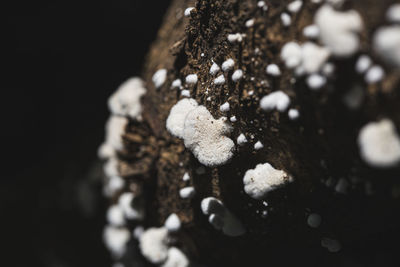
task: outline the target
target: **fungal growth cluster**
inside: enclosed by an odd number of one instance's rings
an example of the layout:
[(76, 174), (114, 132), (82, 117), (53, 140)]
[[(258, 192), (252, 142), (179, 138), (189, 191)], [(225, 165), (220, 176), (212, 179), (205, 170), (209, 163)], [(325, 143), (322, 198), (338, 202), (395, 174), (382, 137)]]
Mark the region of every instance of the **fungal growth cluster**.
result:
[(307, 253), (306, 259), (314, 256), (315, 248), (338, 255), (360, 237), (368, 241), (368, 227), (357, 227), (360, 221), (367, 221), (384, 229), (393, 225), (377, 218), (389, 218), (394, 211), (380, 207), (400, 207), (393, 199), (400, 198), (400, 93), (400, 4), (374, 1), (337, 0), (285, 1), (190, 1), (174, 0), (146, 62), (142, 80), (136, 77), (124, 82), (109, 99), (108, 105), (111, 115), (106, 124), (106, 137), (98, 152), (100, 158), (104, 160), (104, 195), (110, 199), (104, 236), (104, 240), (116, 263), (131, 266), (128, 257), (140, 253), (147, 262), (162, 267), (213, 266), (259, 266), (267, 258), (272, 266), (294, 266), (290, 248)]

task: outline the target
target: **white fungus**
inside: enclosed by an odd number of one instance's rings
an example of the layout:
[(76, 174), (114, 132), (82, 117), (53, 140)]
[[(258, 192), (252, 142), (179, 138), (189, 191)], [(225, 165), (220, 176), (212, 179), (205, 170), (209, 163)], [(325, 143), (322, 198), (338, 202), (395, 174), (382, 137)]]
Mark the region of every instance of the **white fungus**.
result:
[(117, 116), (111, 115), (107, 121), (105, 127), (106, 135), (104, 143), (100, 146), (98, 152), (98, 156), (103, 159), (111, 158), (115, 155), (115, 151), (119, 151), (123, 149), (122, 135), (125, 131), (125, 128), (128, 122), (128, 118)]
[(210, 68), (209, 72), (211, 75), (215, 75), (220, 69), (220, 67), (214, 62)]
[(138, 77), (134, 77), (129, 79), (121, 85), (118, 88), (111, 96), (108, 100), (108, 106), (113, 115), (128, 116), (132, 118), (132, 119), (141, 120), (141, 116), (142, 108), (140, 101), (141, 97), (146, 93), (146, 89), (142, 80)]
[(248, 27), (248, 28), (253, 26), (255, 21), (254, 19), (250, 19), (245, 22), (245, 26)]
[(311, 42), (307, 42), (302, 45), (302, 67), (307, 74), (318, 72), (330, 56), (330, 52), (327, 48), (319, 46)]
[(373, 48), (377, 54), (381, 57), (388, 63), (400, 69), (400, 25), (395, 25), (393, 26), (381, 27), (374, 33), (373, 40)]
[(280, 76), (281, 74), (281, 72), (279, 68), (276, 64), (269, 64), (266, 68), (266, 73), (272, 76)]
[(360, 155), (365, 162), (374, 167), (390, 167), (400, 163), (400, 137), (396, 130), (395, 126), (391, 120), (387, 119), (383, 119), (378, 122), (370, 122), (361, 128), (358, 137), (358, 143), (360, 150)]
[(280, 112), (284, 112), (289, 106), (291, 101), (287, 94), (282, 91), (275, 91), (263, 97), (260, 102), (260, 107), (265, 111), (270, 111), (274, 109), (276, 109)]
[(339, 241), (337, 240), (332, 239), (328, 238), (322, 238), (321, 242), (321, 246), (325, 248), (330, 252), (334, 252), (332, 253), (339, 252), (341, 249), (341, 245)]
[(126, 228), (119, 228), (112, 226), (106, 226), (104, 230), (103, 235), (105, 245), (115, 257), (120, 257), (125, 253), (126, 249), (126, 245), (129, 240), (131, 235), (128, 229)]
[(190, 179), (189, 173), (187, 172), (185, 172), (182, 178), (183, 181), (189, 181)]
[(137, 201), (135, 201), (135, 197), (133, 193), (131, 192), (126, 192), (122, 194), (121, 194), (118, 200), (118, 204), (121, 208), (126, 218), (132, 220), (142, 220), (144, 217), (144, 209), (142, 206), (138, 205)]
[(160, 266), (163, 267), (188, 267), (190, 263), (186, 255), (179, 249), (175, 247), (171, 247), (168, 249), (168, 253), (167, 260)]
[(243, 41), (243, 38), (247, 35), (240, 33), (236, 33), (234, 34), (228, 34), (227, 39), (230, 43), (241, 42)]
[(169, 132), (173, 135), (180, 138), (183, 138), (183, 132), (185, 119), (187, 114), (198, 106), (197, 102), (193, 99), (183, 99), (173, 106), (167, 119), (166, 123), (166, 127)]
[(314, 228), (318, 228), (320, 225), (322, 221), (322, 219), (320, 215), (315, 213), (311, 213), (307, 218), (307, 223), (310, 227)]
[(240, 80), (241, 78), (242, 80), (243, 75), (243, 71), (240, 69), (237, 70), (236, 69), (232, 75), (232, 81), (236, 82)]
[(320, 40), (331, 52), (334, 56), (343, 57), (350, 56), (359, 50), (359, 38), (358, 34), (361, 30), (363, 26), (362, 18), (356, 10), (342, 11), (336, 11), (330, 4), (326, 4), (319, 8), (314, 18), (315, 23), (320, 30)]
[(326, 77), (332, 76), (335, 71), (335, 66), (334, 64), (330, 62), (326, 62), (322, 67), (322, 71), (321, 69), (323, 75), (328, 76)]
[(195, 194), (195, 190), (194, 187), (185, 187), (181, 189), (180, 189), (179, 193), (180, 197), (185, 199), (188, 198), (193, 198)]
[(190, 91), (188, 90), (182, 90), (181, 92), (181, 96), (184, 97), (188, 97), (189, 99), (190, 95)]
[(251, 197), (255, 199), (261, 199), (265, 197), (269, 192), (281, 187), (288, 181), (289, 177), (287, 173), (281, 170), (274, 169), (268, 162), (263, 164), (258, 164), (255, 169), (251, 169), (247, 170), (243, 178), (244, 188), (245, 192)]
[(296, 0), (288, 4), (287, 8), (289, 12), (294, 13), (295, 13), (299, 12), (303, 4), (303, 1), (299, 0)]
[(257, 141), (254, 145), (254, 149), (257, 150), (259, 150), (263, 148), (265, 146), (259, 141)]
[(283, 25), (286, 27), (290, 26), (291, 22), (291, 18), (290, 15), (285, 12), (283, 12), (280, 17)]
[(245, 233), (245, 229), (241, 222), (223, 205), (221, 201), (213, 197), (209, 197), (201, 200), (201, 208), (204, 215), (209, 215), (209, 221), (217, 230), (222, 229), (223, 233), (229, 236), (239, 236)]
[(243, 145), (248, 142), (248, 141), (245, 136), (244, 134), (240, 134), (237, 139), (237, 144), (241, 146), (242, 145)]
[(160, 69), (156, 71), (152, 77), (152, 80), (156, 88), (160, 88), (164, 83), (166, 79), (167, 75), (167, 70), (165, 69)]
[(400, 23), (400, 3), (395, 3), (390, 6), (386, 12), (386, 18), (389, 22), (396, 23)]
[(180, 89), (182, 87), (182, 83), (180, 79), (176, 79), (172, 82), (171, 87), (171, 89), (175, 89), (176, 88)]
[(154, 264), (160, 264), (167, 260), (168, 254), (168, 230), (164, 227), (159, 228), (150, 228), (145, 231), (140, 237), (139, 242), (139, 247), (143, 256), (149, 261)]
[(313, 39), (315, 39), (319, 37), (320, 31), (317, 25), (313, 24), (312, 24), (305, 27), (304, 27), (303, 31), (303, 35), (308, 38)]
[(108, 208), (106, 216), (107, 218), (108, 223), (113, 226), (122, 226), (125, 224), (125, 220), (123, 211), (119, 205), (113, 205)]
[(356, 63), (355, 68), (358, 73), (363, 73), (367, 71), (370, 67), (372, 65), (372, 61), (370, 57), (366, 55), (361, 55), (358, 59)]
[(282, 47), (281, 54), (280, 53), (281, 58), (285, 63), (286, 67), (291, 69), (296, 67), (301, 64), (302, 58), (302, 50), (300, 45), (295, 42), (288, 42)]
[(265, 11), (269, 10), (268, 9), (268, 7), (265, 2), (266, 1), (258, 1), (257, 4), (258, 7), (261, 8)]
[(300, 115), (298, 110), (296, 109), (289, 109), (288, 114), (289, 119), (294, 120), (296, 120), (299, 116)]
[(236, 122), (237, 120), (236, 116), (231, 116), (230, 119), (231, 122)]
[(110, 197), (116, 193), (118, 191), (124, 187), (125, 181), (119, 176), (111, 176), (107, 178), (104, 184), (103, 192), (105, 196)]
[(222, 63), (222, 69), (225, 73), (226, 72), (230, 70), (233, 69), (234, 65), (234, 60), (230, 58), (228, 59)]
[(374, 65), (366, 72), (365, 77), (365, 81), (369, 84), (377, 83), (378, 82), (382, 80), (385, 74), (383, 69), (382, 67), (378, 65)]
[(104, 174), (108, 177), (118, 176), (119, 175), (118, 166), (118, 161), (116, 157), (110, 157), (103, 166), (103, 170)]
[(185, 17), (189, 17), (191, 12), (194, 8), (195, 7), (189, 7), (185, 9), (184, 14)]
[(223, 112), (228, 112), (230, 110), (230, 106), (229, 102), (227, 102), (223, 103), (220, 107), (220, 111)]
[(139, 240), (141, 236), (144, 232), (145, 231), (143, 226), (139, 225), (135, 227), (133, 231), (133, 237), (137, 240)]
[(181, 226), (181, 222), (177, 214), (173, 213), (171, 214), (170, 214), (166, 220), (164, 225), (169, 232), (176, 232), (180, 230)]
[(312, 74), (307, 77), (306, 82), (309, 88), (313, 90), (317, 90), (324, 86), (326, 83), (326, 78), (323, 76), (319, 74)]
[(187, 75), (185, 79), (186, 83), (191, 84), (196, 84), (198, 80), (198, 78), (197, 74), (190, 74), (188, 75)]
[(220, 75), (216, 78), (214, 80), (214, 84), (217, 85), (221, 85), (225, 83), (225, 79), (223, 74)]

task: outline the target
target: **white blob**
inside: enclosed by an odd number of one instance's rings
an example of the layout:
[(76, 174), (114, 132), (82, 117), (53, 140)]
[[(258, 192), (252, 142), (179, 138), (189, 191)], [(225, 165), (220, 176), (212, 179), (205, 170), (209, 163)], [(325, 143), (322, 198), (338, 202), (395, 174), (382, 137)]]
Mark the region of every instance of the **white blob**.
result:
[(320, 33), (320, 31), (317, 25), (313, 24), (304, 27), (303, 31), (303, 35), (308, 38), (313, 39), (315, 39), (319, 37)]
[(290, 26), (291, 22), (291, 18), (290, 15), (285, 12), (283, 12), (280, 17), (282, 22), (283, 26), (287, 27)]
[(167, 70), (165, 69), (160, 69), (156, 71), (152, 77), (152, 80), (156, 88), (160, 88), (164, 83), (166, 79), (167, 75)]
[(394, 26), (381, 27), (374, 33), (373, 40), (373, 48), (378, 55), (388, 63), (400, 69), (400, 25), (396, 25)]
[(179, 249), (175, 247), (172, 247), (168, 249), (168, 253), (167, 260), (160, 266), (163, 267), (188, 267), (190, 263), (186, 255)]
[(371, 84), (379, 82), (383, 79), (385, 74), (383, 69), (382, 67), (378, 65), (374, 65), (366, 72), (365, 77), (365, 81), (369, 84)]
[(322, 221), (322, 219), (320, 215), (315, 213), (310, 214), (307, 218), (307, 223), (310, 227), (314, 228), (318, 228), (320, 225)]
[(181, 189), (180, 188), (179, 194), (181, 198), (185, 199), (189, 198), (193, 198), (195, 195), (195, 191), (194, 187), (185, 187)]
[(338, 182), (335, 187), (335, 191), (338, 193), (342, 194), (346, 194), (349, 186), (349, 184), (347, 180), (343, 178), (340, 178)]
[(214, 80), (214, 84), (217, 85), (221, 85), (225, 83), (225, 79), (223, 74), (220, 75), (216, 78)]
[(128, 124), (128, 119), (124, 117), (117, 116), (111, 115), (106, 123), (105, 130), (105, 140), (103, 144), (99, 148), (98, 152), (98, 156), (103, 159), (107, 159), (115, 156), (115, 152), (123, 150), (123, 145), (122, 136), (125, 132), (126, 125)]
[(113, 226), (122, 226), (125, 224), (125, 220), (123, 211), (119, 205), (113, 205), (108, 208), (106, 216), (107, 218), (108, 223)]
[(294, 120), (298, 119), (299, 115), (300, 115), (298, 110), (296, 109), (289, 109), (288, 114), (289, 119)]
[(288, 4), (287, 8), (289, 12), (294, 13), (295, 13), (299, 12), (303, 4), (303, 1), (299, 0), (296, 0)]
[(111, 226), (107, 226), (104, 228), (103, 237), (105, 245), (110, 252), (116, 257), (120, 257), (125, 253), (126, 249), (126, 245), (130, 239), (131, 235), (128, 229), (126, 228), (119, 228)]
[(287, 94), (282, 91), (275, 91), (263, 97), (260, 102), (260, 107), (265, 111), (270, 111), (274, 109), (276, 109), (280, 112), (284, 112), (289, 106), (291, 101)]
[(214, 62), (210, 68), (209, 72), (211, 75), (215, 75), (220, 69), (220, 67)]
[(191, 84), (196, 84), (198, 82), (198, 78), (197, 74), (190, 74), (186, 76), (185, 81), (186, 83)]
[(396, 23), (400, 23), (400, 3), (394, 3), (396, 4), (392, 4), (388, 9), (386, 13), (386, 18), (389, 22)]
[(306, 82), (309, 88), (313, 90), (317, 90), (324, 86), (326, 83), (326, 78), (323, 76), (319, 74), (312, 74), (307, 77)]
[(328, 251), (333, 253), (338, 252), (341, 250), (341, 245), (339, 241), (337, 240), (327, 238), (323, 238), (321, 241), (321, 246), (327, 248)]
[(144, 207), (140, 205), (139, 205), (137, 200), (132, 192), (126, 192), (122, 194), (121, 194), (118, 200), (118, 204), (121, 208), (126, 218), (132, 220), (142, 220), (144, 217)]
[(189, 173), (187, 172), (185, 172), (182, 178), (183, 181), (189, 181), (190, 179)]
[(190, 91), (188, 90), (182, 90), (181, 92), (181, 96), (184, 97), (185, 97), (189, 98), (190, 96)]
[(245, 136), (244, 134), (240, 134), (237, 139), (237, 144), (241, 146), (248, 142), (248, 141)]
[(194, 8), (195, 7), (189, 7), (185, 9), (184, 14), (185, 17), (189, 17), (191, 12)]
[(229, 102), (226, 102), (220, 106), (220, 111), (223, 112), (228, 112), (230, 110), (230, 106)]
[(145, 231), (140, 237), (139, 242), (139, 247), (143, 256), (149, 261), (154, 264), (160, 264), (167, 260), (168, 256), (168, 230), (164, 227), (159, 228), (150, 228)]
[(230, 58), (228, 59), (222, 63), (222, 69), (225, 73), (226, 72), (230, 70), (233, 69), (234, 65), (234, 60)]
[(370, 57), (366, 55), (361, 55), (358, 59), (356, 63), (356, 64), (355, 68), (357, 72), (361, 74), (362, 73), (366, 72), (370, 67), (372, 65), (372, 61)]
[(269, 64), (266, 68), (266, 73), (272, 76), (276, 77), (281, 75), (281, 72), (279, 68), (276, 64)]
[(178, 216), (174, 213), (171, 213), (166, 220), (164, 225), (170, 233), (171, 232), (176, 232), (180, 230), (181, 226), (181, 222)]
[(236, 122), (237, 120), (236, 116), (231, 116), (230, 119), (231, 122)]
[(263, 148), (265, 146), (259, 141), (257, 141), (254, 145), (254, 149), (257, 150), (259, 150)]
[(230, 43), (241, 42), (243, 41), (243, 38), (247, 35), (240, 33), (236, 33), (234, 34), (228, 34), (227, 38)]
[(361, 128), (358, 137), (358, 143), (360, 150), (360, 155), (365, 162), (374, 167), (383, 167), (381, 168), (396, 166), (400, 161), (400, 137), (396, 130), (395, 126), (391, 120), (387, 119), (383, 119), (378, 122), (370, 122)]
[(302, 45), (302, 67), (307, 74), (318, 72), (325, 63), (329, 57), (330, 56), (330, 52), (327, 48), (319, 46), (311, 42), (307, 42)]
[(166, 127), (169, 132), (173, 135), (180, 138), (183, 138), (183, 132), (185, 119), (188, 113), (194, 109), (198, 106), (197, 102), (193, 99), (183, 99), (173, 106), (167, 119), (166, 123)]
[(180, 79), (177, 79), (173, 81), (171, 85), (171, 89), (175, 89), (176, 88), (180, 89), (182, 87), (182, 83)]
[(248, 28), (253, 26), (255, 21), (254, 19), (250, 19), (245, 22), (245, 26), (248, 27)]
[(243, 71), (240, 69), (237, 70), (236, 69), (232, 75), (232, 81), (236, 82), (242, 79), (243, 75)]
[(255, 169), (251, 169), (247, 170), (243, 178), (244, 188), (245, 192), (251, 197), (255, 199), (261, 199), (265, 197), (269, 192), (281, 187), (290, 179), (287, 173), (281, 170), (274, 169), (268, 162), (263, 164), (258, 164)]
[(282, 47), (281, 54), (281, 58), (285, 63), (286, 67), (291, 69), (296, 67), (299, 66), (302, 60), (302, 50), (300, 45), (295, 42), (288, 42)]

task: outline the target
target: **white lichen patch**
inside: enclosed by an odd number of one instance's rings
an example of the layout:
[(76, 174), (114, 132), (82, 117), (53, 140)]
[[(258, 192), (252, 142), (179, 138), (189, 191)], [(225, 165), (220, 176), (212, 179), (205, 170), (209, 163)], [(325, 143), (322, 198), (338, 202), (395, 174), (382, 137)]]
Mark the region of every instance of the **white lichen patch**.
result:
[(298, 119), (298, 118), (300, 115), (298, 110), (296, 109), (289, 109), (288, 114), (289, 119), (294, 120)]
[(140, 237), (139, 242), (139, 247), (143, 256), (149, 261), (154, 264), (160, 264), (166, 261), (168, 257), (168, 230), (164, 226), (160, 228), (150, 228), (145, 231)]
[(160, 88), (164, 83), (166, 79), (167, 75), (167, 70), (165, 69), (160, 69), (156, 71), (152, 77), (152, 80), (156, 88)]
[(250, 19), (246, 21), (245, 24), (246, 27), (249, 28), (253, 26), (254, 26), (255, 19)]
[(182, 81), (180, 79), (176, 79), (172, 82), (171, 87), (171, 89), (175, 89), (176, 88), (181, 89), (182, 87)]
[(217, 230), (222, 229), (223, 233), (229, 236), (238, 236), (243, 235), (246, 231), (242, 223), (225, 207), (221, 201), (213, 197), (209, 197), (201, 200), (201, 207), (203, 214), (208, 215), (209, 217), (209, 221)]
[(247, 35), (240, 33), (235, 33), (233, 34), (228, 34), (227, 39), (230, 43), (241, 42), (243, 41), (243, 38)]
[(140, 101), (141, 97), (146, 93), (146, 89), (142, 80), (138, 77), (134, 77), (129, 79), (120, 86), (118, 88), (111, 96), (108, 101), (108, 107), (112, 114), (117, 115), (124, 116), (128, 116), (133, 119), (139, 120), (143, 119), (141, 117), (142, 107)]
[(260, 102), (260, 107), (265, 111), (270, 111), (274, 109), (276, 109), (280, 112), (284, 112), (289, 106), (291, 101), (287, 94), (282, 91), (275, 91), (263, 97)]
[(319, 37), (320, 33), (320, 31), (317, 25), (313, 24), (312, 24), (303, 28), (303, 35), (308, 38), (311, 39), (315, 39)]
[(180, 230), (181, 226), (181, 222), (177, 214), (173, 213), (171, 214), (170, 214), (166, 220), (164, 225), (170, 233), (171, 232), (176, 232)]
[(163, 267), (188, 267), (190, 263), (186, 255), (179, 249), (175, 247), (170, 247), (168, 250), (167, 260), (160, 266)]
[(190, 180), (190, 176), (188, 172), (185, 172), (182, 178), (183, 181), (189, 181)]
[(167, 119), (166, 123), (166, 127), (169, 132), (173, 135), (179, 138), (183, 138), (183, 132), (185, 119), (188, 113), (194, 109), (198, 106), (197, 102), (193, 99), (183, 99), (173, 106)]
[(302, 50), (300, 45), (295, 42), (288, 42), (282, 47), (281, 54), (281, 58), (285, 63), (286, 67), (291, 69), (296, 67), (299, 66), (302, 60)]
[(251, 169), (247, 170), (243, 178), (244, 188), (245, 192), (251, 197), (255, 199), (261, 199), (265, 197), (269, 192), (281, 187), (289, 181), (289, 176), (285, 171), (274, 169), (268, 162), (263, 164), (258, 164), (255, 169)]
[(319, 74), (314, 73), (316, 74), (312, 74), (307, 77), (306, 82), (309, 88), (313, 90), (317, 90), (323, 87), (326, 83), (326, 77), (323, 76)]
[(331, 52), (334, 56), (345, 57), (353, 55), (359, 48), (359, 38), (358, 33), (362, 30), (363, 24), (362, 19), (358, 12), (354, 10), (342, 11), (336, 11), (330, 4), (325, 4), (319, 8), (313, 20), (320, 30), (320, 40)]
[(108, 250), (116, 257), (120, 257), (125, 253), (126, 249), (126, 245), (130, 239), (131, 236), (130, 231), (126, 228), (119, 228), (112, 226), (106, 226), (104, 230), (103, 235), (104, 243)]
[(236, 122), (237, 120), (236, 116), (231, 116), (230, 119), (231, 122)]
[(358, 137), (358, 143), (360, 150), (360, 156), (366, 163), (374, 167), (390, 167), (394, 166), (400, 162), (400, 137), (396, 130), (394, 123), (388, 119), (383, 119), (377, 122), (370, 122), (361, 128)]
[(302, 67), (307, 74), (318, 72), (330, 56), (330, 52), (327, 48), (319, 46), (311, 42), (307, 42), (302, 45)]
[(379, 28), (374, 34), (373, 39), (373, 48), (378, 55), (388, 63), (400, 69), (400, 25), (394, 25), (392, 26), (388, 26)]
[(189, 98), (190, 96), (190, 91), (188, 90), (182, 90), (181, 92), (181, 96), (184, 97), (185, 97)]

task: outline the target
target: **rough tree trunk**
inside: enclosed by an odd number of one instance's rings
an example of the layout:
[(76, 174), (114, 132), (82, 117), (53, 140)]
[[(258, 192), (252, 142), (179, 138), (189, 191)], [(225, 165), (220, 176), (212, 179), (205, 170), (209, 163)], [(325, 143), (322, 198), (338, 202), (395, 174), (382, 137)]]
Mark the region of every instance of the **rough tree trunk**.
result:
[[(176, 213), (184, 226), (176, 235), (177, 244), (192, 261), (211, 266), (283, 266), (295, 262), (307, 262), (313, 266), (326, 266), (342, 263), (343, 253), (356, 250), (362, 252), (373, 251), (378, 245), (398, 237), (398, 200), (393, 199), (391, 192), (399, 183), (399, 166), (387, 169), (369, 167), (360, 157), (357, 139), (360, 128), (367, 123), (384, 117), (390, 118), (398, 128), (400, 120), (399, 70), (389, 66), (371, 51), (371, 42), (374, 31), (385, 23), (384, 14), (392, 0), (347, 1), (339, 10), (356, 9), (365, 23), (360, 36), (360, 51), (347, 58), (330, 57), (336, 71), (324, 87), (317, 91), (309, 89), (304, 78), (296, 78), (291, 70), (285, 68), (280, 57), (281, 48), (285, 43), (295, 40), (300, 43), (308, 41), (302, 33), (304, 27), (313, 23), (314, 15), (321, 5), (305, 1), (300, 11), (291, 15), (292, 23), (287, 27), (283, 27), (280, 16), (290, 1), (276, 0), (267, 1), (268, 11), (258, 7), (255, 0), (234, 0), (194, 1), (174, 0), (167, 13), (164, 22), (146, 60), (142, 76), (148, 92), (142, 99), (142, 122), (130, 121), (123, 138), (125, 147), (119, 154), (121, 176), (133, 186), (126, 188), (145, 197), (146, 217), (143, 225), (160, 227), (171, 213)], [(205, 167), (205, 173), (201, 172), (202, 165), (184, 145), (182, 140), (172, 136), (166, 129), (165, 123), (171, 108), (181, 98), (179, 89), (171, 89), (171, 82), (179, 77), (183, 82), (186, 76), (193, 73), (198, 75), (197, 85), (188, 87), (191, 97), (208, 109), (215, 118), (237, 116), (230, 136), (234, 141), (243, 132), (249, 141), (244, 147), (237, 145), (231, 162), (218, 167)], [(294, 181), (280, 189), (272, 192), (262, 201), (250, 198), (243, 190), (243, 176), (247, 170), (266, 162), (290, 174)], [(228, 237), (213, 228), (200, 210), (201, 199), (210, 196), (220, 199), (229, 210), (238, 217), (247, 230), (241, 237)], [(290, 120), (287, 114), (276, 111), (266, 112), (258, 107), (261, 97), (278, 90), (284, 91), (291, 99), (291, 108), (299, 109), (300, 117), (296, 120)], [(365, 84), (363, 77), (353, 70), (357, 57), (364, 52), (385, 68), (385, 78), (381, 83)], [(229, 57), (235, 60), (235, 69), (242, 69), (245, 77), (235, 84), (231, 79), (232, 71), (225, 75), (226, 81), (222, 86), (213, 84), (214, 76), (208, 74), (213, 61), (220, 65)], [(355, 110), (348, 109), (342, 98), (355, 86), (361, 86), (364, 94), (361, 106)], [(323, 237), (339, 240), (344, 252), (331, 257), (321, 245)], [(156, 89), (152, 81), (153, 74), (161, 68), (169, 71), (162, 87)], [(345, 195), (326, 185), (327, 181), (338, 182), (343, 177), (350, 185)], [(307, 225), (307, 215), (317, 212), (322, 218), (322, 225), (314, 230)], [(197, 195), (192, 199), (182, 199), (179, 195), (180, 188), (193, 185)], [(271, 77), (264, 71), (269, 63), (279, 64), (282, 74), (278, 77)], [(232, 33), (246, 33), (243, 42), (230, 43), (226, 37)], [(220, 111), (220, 105), (228, 101), (231, 109), (226, 113)], [(256, 151), (252, 145), (260, 140), (265, 148)], [(183, 11), (190, 6), (195, 6), (188, 17), (183, 17)], [(375, 192), (372, 196), (365, 194), (365, 188), (372, 186)], [(255, 18), (254, 27), (245, 27), (245, 21)], [(181, 179), (186, 171), (192, 179), (188, 183)], [(370, 260), (366, 255), (359, 262)]]

